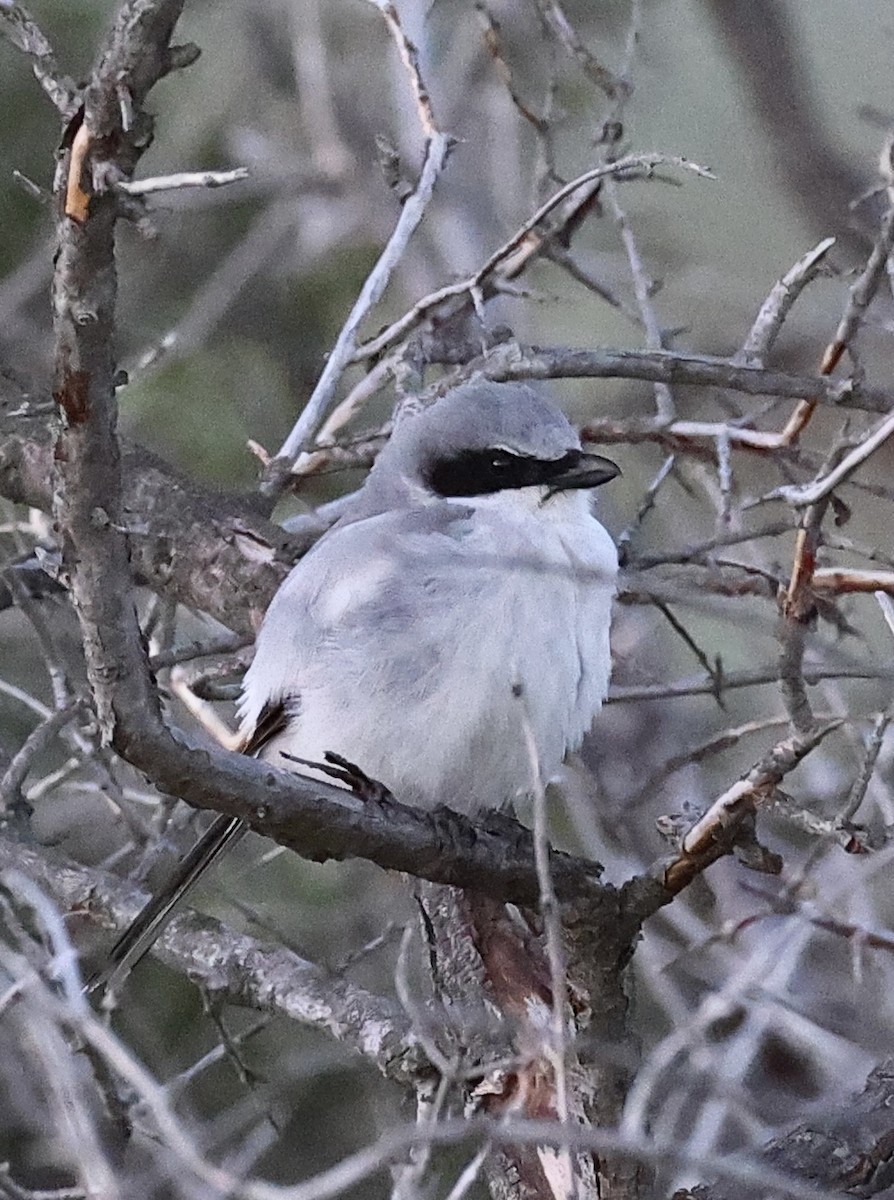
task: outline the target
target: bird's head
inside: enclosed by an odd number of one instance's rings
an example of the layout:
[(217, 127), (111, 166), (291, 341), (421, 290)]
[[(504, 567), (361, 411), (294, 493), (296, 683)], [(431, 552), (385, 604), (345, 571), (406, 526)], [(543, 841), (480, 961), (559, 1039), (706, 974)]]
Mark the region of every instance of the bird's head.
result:
[(370, 488), (398, 489), (415, 499), (467, 499), (523, 491), (541, 501), (564, 491), (596, 488), (619, 475), (619, 468), (608, 458), (583, 451), (578, 434), (561, 412), (527, 385), (476, 381), (458, 387), (421, 413), (406, 416), (399, 424), (370, 477)]

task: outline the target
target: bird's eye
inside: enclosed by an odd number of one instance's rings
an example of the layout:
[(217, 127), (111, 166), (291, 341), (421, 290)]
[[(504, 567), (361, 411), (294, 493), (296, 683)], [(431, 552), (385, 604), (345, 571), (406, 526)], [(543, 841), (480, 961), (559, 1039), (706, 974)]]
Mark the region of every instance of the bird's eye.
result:
[(444, 497), (459, 497), (491, 494), (512, 488), (519, 488), (541, 482), (541, 465), (535, 460), (499, 447), (490, 447), (477, 450), (463, 451), (451, 457), (436, 461), (429, 470), (428, 483), (434, 492)]

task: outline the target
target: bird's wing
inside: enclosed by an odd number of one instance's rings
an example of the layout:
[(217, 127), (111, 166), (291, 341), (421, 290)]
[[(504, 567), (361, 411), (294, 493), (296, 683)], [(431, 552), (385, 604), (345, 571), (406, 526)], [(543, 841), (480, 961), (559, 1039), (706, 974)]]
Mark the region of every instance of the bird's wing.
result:
[(287, 728), (289, 720), (288, 702), (282, 698), (275, 698), (267, 702), (262, 709), (257, 721), (251, 729), (244, 733), (236, 749), (240, 753), (250, 756), (257, 756), (271, 740)]
[(333, 528), (294, 568), (272, 601), (258, 636), (254, 659), (245, 677), (238, 713), (245, 743), (256, 751), (255, 738), (264, 737), (265, 744), (284, 727), (272, 725), (278, 704), (285, 702), (285, 722), (301, 716), (301, 692), (315, 680), (324, 682), (376, 647), (370, 643), (407, 626), (405, 607), (428, 575), (449, 575), (449, 563), (467, 532), (469, 512), (462, 506), (444, 504), (382, 513)]

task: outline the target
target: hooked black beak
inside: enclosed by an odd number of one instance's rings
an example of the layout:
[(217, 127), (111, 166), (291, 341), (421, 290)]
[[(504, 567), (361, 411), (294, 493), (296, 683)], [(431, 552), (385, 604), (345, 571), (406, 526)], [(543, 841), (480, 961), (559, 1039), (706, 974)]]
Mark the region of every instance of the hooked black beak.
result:
[(582, 451), (571, 451), (553, 464), (548, 481), (550, 495), (566, 490), (596, 488), (618, 477), (621, 473), (620, 468), (611, 460), (603, 456)]

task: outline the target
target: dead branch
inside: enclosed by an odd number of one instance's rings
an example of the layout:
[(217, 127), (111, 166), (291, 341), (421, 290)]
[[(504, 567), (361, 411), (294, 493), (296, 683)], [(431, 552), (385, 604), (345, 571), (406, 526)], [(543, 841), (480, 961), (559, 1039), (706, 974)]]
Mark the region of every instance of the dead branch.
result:
[(751, 770), (717, 799), (710, 808), (683, 837), (679, 855), (663, 872), (663, 884), (671, 894), (677, 894), (709, 865), (724, 855), (732, 852), (740, 835), (749, 832), (745, 825), (765, 799), (773, 793), (785, 776), (791, 771), (832, 732), (841, 726), (841, 721), (830, 721), (807, 736), (791, 736), (773, 747)]

